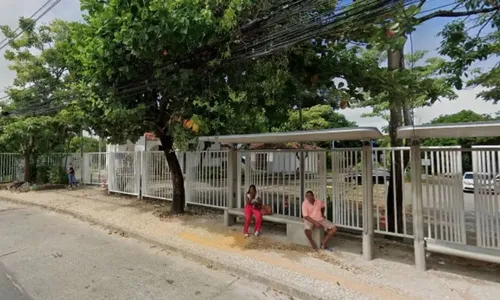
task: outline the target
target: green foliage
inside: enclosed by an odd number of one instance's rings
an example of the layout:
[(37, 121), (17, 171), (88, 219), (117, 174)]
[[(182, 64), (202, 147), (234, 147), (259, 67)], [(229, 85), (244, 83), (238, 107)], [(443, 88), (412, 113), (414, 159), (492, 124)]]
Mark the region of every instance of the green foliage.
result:
[(67, 153), (80, 153), (81, 149), (81, 145), (83, 141), (83, 152), (99, 152), (99, 140), (94, 138), (89, 137), (85, 137), (73, 136), (74, 137), (70, 137), (69, 142), (64, 152)]
[[(498, 29), (500, 24), (499, 4), (495, 1), (483, 0), (469, 0), (464, 1), (467, 11), (481, 11), (481, 13), (471, 19), (458, 19), (445, 26), (440, 35), (443, 39), (440, 48), (440, 54), (449, 57), (450, 61), (443, 66), (443, 71), (452, 75), (451, 81), (457, 89), (463, 89), (465, 80), (467, 85), (472, 86), (482, 85), (487, 88), (477, 95), (487, 100), (495, 103), (500, 100), (500, 91), (498, 90), (499, 76), (500, 73), (498, 64), (486, 70), (479, 70), (473, 67), (476, 62), (497, 58), (500, 53), (500, 33)], [(473, 79), (469, 79), (472, 75)]]
[[(469, 147), (473, 145), (495, 145), (500, 144), (500, 138), (477, 137), (479, 138), (439, 138), (427, 139), (422, 142), (422, 146), (451, 146), (460, 145), (463, 147)], [(484, 114), (478, 114), (473, 111), (469, 110), (463, 110), (455, 114), (442, 115), (434, 119), (429, 123), (433, 124), (454, 123), (458, 123), (481, 122), (492, 121), (496, 119), (490, 115)]]
[(49, 169), (48, 176), (48, 183), (55, 184), (68, 184), (68, 176), (66, 171), (65, 168), (58, 166), (54, 166)]
[(52, 150), (57, 145), (62, 144), (61, 133), (64, 128), (57, 119), (49, 116), (40, 116), (38, 117), (18, 117), (7, 121), (0, 134), (0, 144), (9, 149), (9, 152), (15, 152), (27, 155), (30, 155), (35, 152), (47, 152)]
[[(324, 105), (316, 105), (309, 108), (302, 108), (302, 128), (305, 130), (316, 130), (334, 128), (356, 127), (355, 123), (347, 120), (344, 115), (334, 111), (332, 107), (326, 104)], [(299, 110), (290, 110), (288, 121), (280, 127), (280, 131), (295, 131), (300, 130), (300, 114)]]
[[(372, 112), (364, 115), (366, 117), (372, 117), (376, 116), (381, 117), (389, 121), (389, 116), (388, 112), (390, 108), (391, 99), (400, 99), (401, 103), (411, 108), (430, 106), (436, 101), (442, 98), (453, 99), (457, 97), (446, 77), (440, 76), (439, 72), (445, 61), (435, 57), (426, 59), (423, 65), (421, 62), (426, 54), (426, 51), (419, 51), (412, 54), (405, 55), (406, 63), (408, 68), (397, 71), (390, 71), (386, 68), (377, 67), (370, 70), (371, 76), (378, 76), (380, 86), (376, 86), (376, 82), (373, 82), (372, 88), (368, 90), (364, 101), (358, 103), (357, 106), (362, 107), (368, 107), (372, 108)], [(364, 56), (373, 61), (373, 63), (380, 61), (384, 54), (372, 50), (363, 53)]]

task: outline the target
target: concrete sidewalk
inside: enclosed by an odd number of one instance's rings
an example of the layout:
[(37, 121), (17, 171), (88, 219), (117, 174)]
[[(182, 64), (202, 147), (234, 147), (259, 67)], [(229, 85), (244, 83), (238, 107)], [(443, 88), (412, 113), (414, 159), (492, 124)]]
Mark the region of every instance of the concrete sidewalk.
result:
[(18, 194), (0, 190), (0, 199), (28, 205), (34, 205), (66, 214), (101, 226), (114, 233), (148, 242), (157, 245), (160, 252), (162, 248), (180, 253), (189, 258), (204, 263), (211, 268), (223, 268), (303, 299), (314, 298), (327, 299), (498, 299), (500, 292), (500, 274), (498, 266), (438, 258), (430, 260), (431, 271), (419, 272), (413, 269), (411, 251), (391, 244), (377, 246), (377, 259), (369, 262), (363, 260), (359, 254), (361, 242), (340, 237), (336, 239), (334, 253), (313, 253), (307, 248), (287, 244), (274, 232), (280, 229), (265, 227), (263, 237), (246, 239), (242, 236), (240, 227), (224, 228), (221, 214), (191, 214), (173, 218), (161, 216), (167, 203), (152, 203), (128, 197), (111, 196), (96, 187), (71, 191), (63, 190), (33, 192)]

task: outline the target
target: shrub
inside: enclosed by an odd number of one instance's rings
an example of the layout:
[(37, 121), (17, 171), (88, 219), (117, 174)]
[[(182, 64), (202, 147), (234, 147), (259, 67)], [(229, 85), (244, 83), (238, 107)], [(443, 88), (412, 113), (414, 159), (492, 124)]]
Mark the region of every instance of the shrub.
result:
[(52, 166), (49, 171), (48, 182), (52, 184), (68, 184), (68, 177), (66, 173), (65, 169), (59, 166)]

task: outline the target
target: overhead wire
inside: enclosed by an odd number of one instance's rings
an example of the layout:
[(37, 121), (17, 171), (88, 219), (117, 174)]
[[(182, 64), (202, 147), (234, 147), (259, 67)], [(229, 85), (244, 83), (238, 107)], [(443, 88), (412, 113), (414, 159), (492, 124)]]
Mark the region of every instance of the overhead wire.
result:
[[(63, 0), (55, 0), (55, 2), (53, 3), (46, 9), (37, 17), (33, 20), (36, 22), (38, 21), (54, 8), (57, 4), (58, 4)], [(20, 32), (16, 34), (13, 38), (7, 38), (7, 40), (4, 44), (0, 45), (0, 51), (2, 50), (9, 45), (9, 43), (13, 41), (23, 34), (25, 30), (21, 30)]]
[[(165, 79), (160, 79), (156, 80), (145, 80), (142, 84), (126, 89), (120, 87), (117, 91), (116, 95), (129, 94), (138, 91), (140, 93), (144, 91), (149, 87), (150, 88), (155, 87), (158, 83), (162, 83), (166, 81)], [(327, 30), (332, 30), (337, 29), (345, 25), (349, 25), (349, 30), (354, 30), (361, 29), (368, 24), (372, 25), (371, 21), (372, 22), (379, 18), (381, 16), (373, 16), (372, 14), (371, 18), (364, 19), (365, 22), (352, 26), (352, 23), (348, 24), (350, 20), (343, 20), (343, 22), (335, 23), (335, 26), (329, 26)], [(311, 39), (313, 37), (318, 35), (318, 33), (312, 32), (309, 36), (299, 39), (301, 40), (295, 39), (293, 40), (286, 45), (287, 46)], [(246, 57), (242, 59), (234, 59), (225, 63), (236, 63), (253, 57)], [(160, 69), (159, 71), (164, 71), (171, 66), (170, 65)], [(418, 2), (418, 0), (413, 0), (408, 3), (414, 3)], [(377, 2), (377, 0), (367, 0), (367, 2)], [(384, 11), (379, 8), (376, 12), (380, 12)], [(272, 54), (270, 51), (264, 54), (267, 55)], [(364, 12), (362, 11), (357, 11), (357, 14)], [(262, 57), (263, 55), (259, 56)]]
[[(131, 90), (125, 91), (127, 92), (122, 91), (122, 93), (118, 93), (116, 96), (117, 99), (119, 99), (132, 96), (143, 93), (146, 91), (148, 86), (151, 86), (152, 82), (143, 86), (135, 87)], [(40, 103), (39, 105), (34, 107), (32, 105), (26, 112), (25, 110), (26, 113), (33, 112), (42, 113), (46, 113), (55, 111), (65, 106), (61, 106), (49, 108), (44, 107), (47, 105), (51, 103)], [(377, 16), (371, 18), (376, 19), (379, 17)], [(45, 108), (42, 110), (40, 110), (41, 106)], [(160, 80), (162, 81), (156, 83), (164, 82), (163, 81), (163, 80)], [(360, 26), (359, 23), (358, 26)]]
[[(136, 86), (128, 90), (120, 90), (121, 87), (118, 88), (118, 92), (114, 95), (116, 99), (122, 99), (144, 93), (149, 88), (154, 87), (154, 85), (165, 82), (165, 79), (155, 81), (147, 82), (139, 86)], [(38, 113), (36, 114), (47, 113), (52, 113), (62, 109), (68, 106), (68, 104), (53, 106), (55, 107), (44, 107), (51, 104), (49, 103), (40, 103), (39, 105), (35, 105), (26, 110), (22, 111), (23, 114)], [(381, 16), (373, 16), (367, 21), (373, 21), (379, 18)], [(407, 3), (415, 3), (419, 1), (414, 0), (409, 2), (408, 0), (406, 5), (410, 5)], [(358, 24), (354, 29), (359, 28), (360, 24)], [(347, 24), (337, 24), (338, 26)], [(349, 29), (353, 30), (353, 26)], [(440, 8), (435, 8), (436, 10)]]
[[(45, 7), (51, 2), (54, 0), (48, 0), (36, 11), (28, 18), (32, 19)], [(1, 45), (5, 42), (9, 40), (9, 38), (5, 37), (1, 42), (0, 40), (0, 45)], [(14, 31), (14, 33), (17, 33), (20, 29), (21, 31), (21, 27), (17, 27)]]

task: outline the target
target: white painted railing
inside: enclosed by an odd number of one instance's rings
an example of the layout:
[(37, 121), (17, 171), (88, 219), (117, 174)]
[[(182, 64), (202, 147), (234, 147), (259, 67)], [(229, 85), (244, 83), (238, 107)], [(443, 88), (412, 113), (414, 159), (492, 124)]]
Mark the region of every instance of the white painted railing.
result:
[(108, 178), (107, 157), (107, 153), (102, 152), (98, 152), (92, 153), (84, 153), (83, 161), (84, 169), (84, 181), (83, 179), (84, 184), (94, 185), (98, 185), (103, 183), (107, 184)]
[(186, 197), (186, 202), (189, 204), (205, 206), (217, 208), (228, 208), (228, 184), (229, 180), (228, 175), (228, 151), (221, 151), (206, 151), (190, 152), (186, 153), (186, 173), (185, 179)]
[[(258, 193), (264, 203), (271, 206), (274, 214), (283, 215), (294, 217), (301, 217), (301, 205), (306, 191), (311, 190), (315, 194), (317, 198), (321, 199), (327, 203), (327, 196), (326, 151), (276, 150), (268, 150), (260, 151), (251, 150), (240, 152), (241, 161), (242, 166), (238, 171), (244, 178), (244, 182), (240, 181), (237, 207), (241, 209), (244, 205), (244, 199), (250, 185), (255, 185)], [(300, 168), (300, 156), (302, 151), (304, 158), (304, 191), (301, 191)]]
[[(327, 204), (327, 217), (333, 220), (338, 226), (370, 233), (366, 226), (367, 222), (373, 222), (374, 233), (417, 239), (415, 228), (424, 230), (422, 234), (427, 240), (488, 249), (500, 249), (500, 147), (484, 147), (469, 149), (457, 147), (420, 147), (417, 152), (411, 152), (410, 147), (370, 149), (366, 148), (323, 150), (230, 150), (177, 153), (185, 178), (186, 202), (191, 205), (199, 205), (223, 209), (228, 207), (243, 208), (246, 193), (251, 183), (255, 185), (264, 202), (272, 207), (274, 214), (300, 218), (304, 191), (311, 190)], [(38, 158), (38, 165), (61, 165), (73, 163), (78, 178), (83, 167), (84, 183), (95, 184), (107, 179), (109, 192), (166, 200), (171, 200), (173, 192), (172, 177), (163, 152), (113, 152), (109, 153), (85, 153), (82, 162), (79, 154), (54, 154)], [(19, 154), (0, 154), (0, 181), (22, 179), (23, 159)], [(389, 229), (389, 216), (387, 203), (388, 193), (394, 193), (393, 207), (401, 207), (403, 214), (394, 213), (392, 221), (394, 228)], [(475, 188), (472, 194), (463, 192), (463, 173), (472, 170)], [(394, 175), (396, 162), (401, 170), (402, 193), (398, 195), (395, 184), (389, 185), (391, 171)], [(416, 218), (414, 202), (418, 194), (421, 187), (422, 206), (421, 211), (422, 223)], [(373, 189), (365, 185), (370, 175), (363, 175), (367, 161), (371, 161)], [(330, 153), (332, 157), (331, 175), (328, 174), (326, 160)], [(417, 162), (411, 160), (410, 152), (419, 154), (420, 158)], [(233, 186), (237, 201), (233, 204), (230, 190)], [(409, 166), (422, 165), (417, 172)], [(304, 157), (303, 173), (300, 161), (300, 156)], [(411, 177), (419, 173), (419, 179)]]

